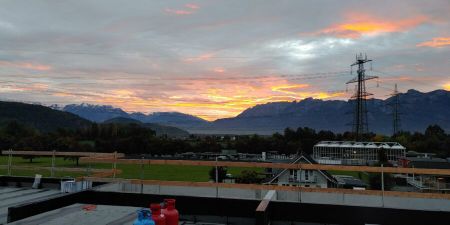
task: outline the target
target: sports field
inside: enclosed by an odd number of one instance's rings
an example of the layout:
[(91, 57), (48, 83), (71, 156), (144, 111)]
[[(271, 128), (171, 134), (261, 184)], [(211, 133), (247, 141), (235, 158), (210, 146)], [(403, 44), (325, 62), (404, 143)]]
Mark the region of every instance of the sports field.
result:
[[(212, 167), (198, 166), (184, 166), (162, 165), (144, 165), (142, 168), (141, 165), (118, 164), (116, 168), (122, 170), (122, 173), (117, 175), (118, 178), (162, 180), (173, 181), (193, 181), (200, 182), (209, 180), (209, 171)], [(69, 172), (55, 171), (54, 177), (64, 177), (68, 176), (73, 177), (86, 176), (87, 174), (88, 168), (107, 169), (111, 169), (113, 164), (98, 163), (92, 164), (80, 163), (78, 167), (77, 167), (75, 162), (70, 160), (65, 160), (62, 158), (57, 157), (55, 161), (55, 167), (77, 168), (85, 168), (87, 172)], [(51, 157), (44, 157), (34, 158), (32, 164), (28, 159), (24, 159), (21, 157), (13, 157), (12, 162), (13, 166), (42, 167), (51, 167)], [(12, 169), (12, 175), (17, 176), (33, 176), (37, 173), (41, 174), (45, 177), (50, 177), (50, 170), (30, 170)], [(253, 170), (261, 173), (264, 170), (260, 168), (248, 169), (250, 168), (228, 168), (228, 173), (238, 177), (243, 170)], [(0, 170), (0, 175), (7, 175), (7, 171), (6, 167), (8, 163), (8, 156), (0, 156), (0, 166), (4, 166)]]

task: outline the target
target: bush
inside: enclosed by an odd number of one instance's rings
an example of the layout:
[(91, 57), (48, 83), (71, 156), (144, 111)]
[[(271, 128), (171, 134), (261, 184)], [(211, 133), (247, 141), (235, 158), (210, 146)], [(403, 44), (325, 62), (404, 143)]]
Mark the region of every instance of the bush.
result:
[[(226, 178), (227, 172), (227, 168), (225, 167), (217, 167), (217, 169), (218, 179), (217, 179), (219, 183), (224, 182), (222, 181)], [(212, 167), (209, 172), (210, 179), (215, 182), (216, 180), (216, 167)]]
[(259, 183), (263, 180), (262, 179), (258, 177), (258, 173), (255, 171), (249, 171), (245, 170), (243, 171), (242, 171), (240, 176), (236, 178), (236, 183), (252, 184)]

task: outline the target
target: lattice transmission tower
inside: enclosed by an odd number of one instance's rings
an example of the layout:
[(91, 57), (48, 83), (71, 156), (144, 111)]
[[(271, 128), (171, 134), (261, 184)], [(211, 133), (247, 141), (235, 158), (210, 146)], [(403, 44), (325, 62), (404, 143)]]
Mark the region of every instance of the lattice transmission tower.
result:
[(367, 105), (367, 97), (373, 94), (366, 92), (365, 81), (373, 79), (378, 78), (377, 76), (370, 76), (365, 74), (364, 64), (372, 61), (373, 60), (367, 59), (367, 55), (363, 56), (361, 52), (359, 55), (356, 55), (356, 61), (350, 67), (356, 66), (358, 67), (357, 72), (357, 76), (351, 80), (347, 82), (347, 84), (356, 83), (355, 93), (352, 95), (351, 99), (355, 105), (353, 115), (353, 124), (352, 122), (353, 129), (353, 133), (356, 141), (360, 141), (362, 139), (363, 135), (368, 133), (368, 128)]
[(401, 123), (400, 116), (401, 114), (399, 110), (400, 106), (399, 94), (397, 86), (397, 84), (395, 84), (394, 92), (391, 94), (392, 98), (392, 102), (389, 104), (392, 108), (392, 115), (393, 135), (394, 135), (401, 131)]

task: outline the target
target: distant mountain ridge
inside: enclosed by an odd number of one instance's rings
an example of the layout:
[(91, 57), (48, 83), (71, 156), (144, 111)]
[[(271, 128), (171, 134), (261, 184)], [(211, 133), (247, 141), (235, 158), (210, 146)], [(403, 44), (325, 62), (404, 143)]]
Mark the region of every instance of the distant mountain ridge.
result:
[(67, 105), (62, 108), (62, 111), (64, 111), (72, 113), (94, 122), (102, 122), (113, 118), (120, 117), (124, 117), (124, 118), (128, 117), (128, 113), (119, 108), (115, 108), (111, 106), (107, 105), (96, 105), (84, 103), (78, 105), (77, 104), (73, 104)]
[[(61, 111), (61, 108), (53, 104), (51, 107), (43, 106), (39, 104), (31, 104), (16, 102), (6, 102), (0, 101), (0, 127), (5, 125), (13, 121), (35, 128), (40, 131), (47, 132), (56, 130), (59, 128), (71, 129), (73, 130), (90, 126), (92, 122), (73, 113)], [(136, 123), (144, 127), (154, 130), (157, 136), (175, 137), (176, 138), (189, 136), (188, 132), (179, 128), (171, 126), (167, 126), (154, 123), (145, 123), (129, 118), (118, 117), (105, 121), (105, 123)], [(106, 117), (106, 113), (101, 109), (106, 109), (114, 113), (109, 115), (116, 115), (120, 114), (121, 109), (115, 109), (111, 107), (102, 107), (84, 104), (84, 106), (104, 114), (96, 115), (97, 118)], [(86, 110), (75, 111), (83, 115), (88, 115)]]
[[(334, 132), (343, 132), (351, 130), (353, 106), (352, 101), (334, 100), (321, 100), (308, 98), (300, 101), (288, 102), (276, 102), (257, 105), (247, 109), (234, 118), (220, 119), (210, 122), (191, 115), (175, 112), (165, 112), (148, 114), (138, 113), (128, 113), (119, 108), (115, 108), (111, 106), (98, 106), (85, 104), (77, 105), (68, 105), (62, 109), (93, 121), (100, 122), (117, 117), (131, 118), (146, 123), (156, 123), (185, 129), (191, 133), (220, 134), (271, 134), (275, 132), (281, 132), (287, 127), (294, 128), (307, 126), (319, 130), (330, 130)], [(450, 130), (450, 91), (437, 90), (425, 93), (414, 90), (409, 90), (399, 95), (401, 105), (400, 110), (401, 114), (401, 129), (408, 131), (423, 131), (429, 124), (437, 124), (446, 130)], [(370, 98), (367, 102), (368, 112), (369, 130), (376, 133), (391, 134), (392, 130), (391, 102), (392, 98), (383, 100)]]
[(12, 121), (16, 121), (23, 124), (33, 127), (41, 131), (54, 131), (59, 128), (74, 129), (82, 128), (89, 126), (91, 122), (77, 115), (68, 112), (64, 112), (52, 109), (41, 105), (21, 103), (17, 102), (6, 102), (0, 101), (0, 127)]
[(119, 108), (107, 105), (93, 105), (84, 103), (78, 105), (74, 104), (68, 105), (62, 108), (62, 110), (68, 112), (73, 113), (94, 122), (103, 122), (117, 117), (134, 119), (144, 123), (154, 123), (169, 126), (173, 126), (178, 127), (184, 129), (190, 129), (194, 127), (204, 126), (204, 125), (208, 124), (208, 121), (202, 119), (194, 116), (177, 112), (158, 112), (147, 114), (137, 112), (135, 113), (128, 113)]
[(129, 118), (119, 117), (115, 117), (117, 118), (110, 119), (103, 122), (104, 123), (128, 124), (133, 123), (137, 124), (155, 131), (156, 135), (159, 136), (178, 137), (176, 138), (183, 137), (188, 137), (189, 133), (186, 131), (176, 127), (162, 125), (154, 123), (144, 123), (138, 120), (133, 119)]
[[(301, 101), (295, 102), (279, 102), (257, 105), (246, 110), (234, 118), (221, 119), (214, 121), (210, 128), (218, 131), (225, 131), (231, 133), (254, 132), (262, 134), (269, 134), (275, 132), (281, 132), (287, 127), (295, 128), (300, 127), (309, 127), (319, 130), (330, 130), (336, 132), (343, 132), (351, 130), (353, 106), (353, 102), (349, 101), (335, 100), (321, 100), (308, 98)], [(399, 95), (400, 102), (401, 122), (401, 128), (406, 131), (423, 131), (429, 124), (437, 124), (446, 130), (450, 130), (450, 92), (443, 90), (436, 90), (431, 92), (425, 93), (414, 90), (408, 90), (407, 92)], [(384, 100), (376, 99), (367, 99), (369, 131), (385, 134), (391, 134), (392, 130), (392, 109), (390, 105), (394, 99), (392, 97)]]

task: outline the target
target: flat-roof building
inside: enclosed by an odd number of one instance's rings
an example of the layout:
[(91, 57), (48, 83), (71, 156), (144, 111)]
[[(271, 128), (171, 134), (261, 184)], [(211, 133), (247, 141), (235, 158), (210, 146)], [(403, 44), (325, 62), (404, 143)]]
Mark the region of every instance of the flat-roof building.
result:
[(404, 157), (407, 149), (397, 142), (366, 142), (344, 141), (321, 141), (313, 147), (313, 157), (318, 163), (323, 164), (350, 165), (370, 165), (376, 163), (379, 159), (379, 151), (383, 149), (389, 161), (396, 162), (400, 157)]

